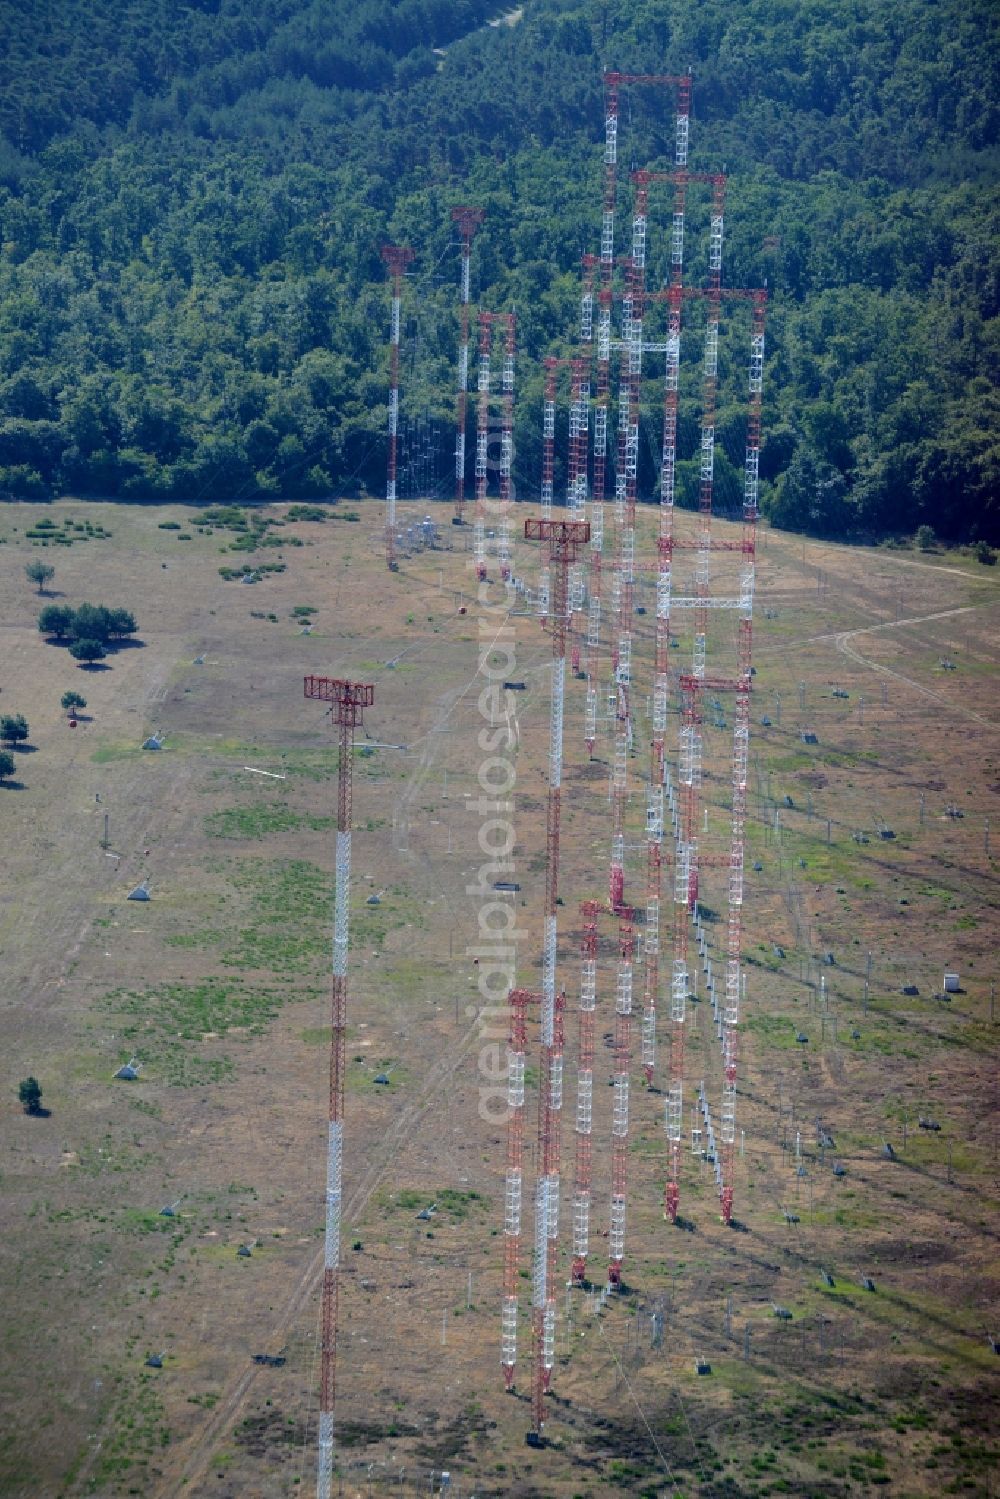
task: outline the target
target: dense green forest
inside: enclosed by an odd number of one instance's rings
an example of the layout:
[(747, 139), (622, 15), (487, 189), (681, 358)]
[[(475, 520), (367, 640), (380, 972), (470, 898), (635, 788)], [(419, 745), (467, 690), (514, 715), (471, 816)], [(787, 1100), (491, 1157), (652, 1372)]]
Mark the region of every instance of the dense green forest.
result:
[[(42, 0), (0, 10), (0, 492), (23, 496), (69, 493), (196, 500), (382, 492), (385, 459), (387, 288), (378, 248), (387, 239), (415, 246), (403, 338), (404, 418), (438, 423), (446, 446), (455, 364), (458, 255), (449, 209), (461, 201), (485, 205), (489, 218), (474, 247), (474, 293), (485, 307), (517, 306), (520, 349), (515, 478), (523, 496), (538, 487), (541, 356), (570, 349), (578, 322), (580, 256), (599, 242), (604, 68), (694, 73), (691, 168), (729, 172), (724, 278), (734, 286), (767, 283), (771, 294), (765, 403), (764, 504), (777, 524), (832, 534), (905, 534), (926, 523), (943, 537), (1000, 539), (1000, 209), (997, 202), (1000, 53), (993, 0), (589, 0), (531, 0), (507, 18), (485, 0), (354, 0)], [(621, 230), (626, 243), (630, 165), (670, 165), (674, 98), (665, 90), (634, 88), (623, 98)], [(742, 462), (741, 355), (735, 341), (723, 364), (719, 490), (722, 503), (737, 500)], [(642, 389), (649, 433), (640, 470), (645, 495), (656, 485), (658, 391), (654, 370)], [(650, 216), (651, 282), (661, 274), (669, 203), (658, 199)], [(698, 406), (694, 387), (682, 401), (682, 436), (694, 451)], [(692, 194), (692, 275), (697, 275), (698, 201)]]

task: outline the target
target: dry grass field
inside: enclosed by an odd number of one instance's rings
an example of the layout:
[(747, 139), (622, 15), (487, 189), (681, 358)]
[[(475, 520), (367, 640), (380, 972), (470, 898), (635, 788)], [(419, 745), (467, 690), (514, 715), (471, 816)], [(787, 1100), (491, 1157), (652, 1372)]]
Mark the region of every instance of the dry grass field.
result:
[[(503, 1394), (498, 1355), (505, 1131), (479, 1113), (489, 1045), (504, 1035), (476, 987), (481, 768), (490, 711), (480, 659), (518, 681), (515, 821), (519, 980), (536, 982), (543, 871), (549, 641), (534, 617), (513, 617), (514, 659), (489, 654), (501, 614), (482, 607), (455, 531), (387, 576), (380, 553), (381, 508), (366, 501), (358, 519), (290, 520), (285, 506), (252, 561), (285, 564), (252, 586), (221, 578), (239, 534), (189, 508), (65, 503), (0, 509), (0, 713), (24, 712), (32, 735), (0, 797), (3, 1063), (0, 1093), (0, 1492), (6, 1495), (285, 1496), (313, 1487), (336, 753), (319, 705), (302, 699), (304, 673), (362, 676), (376, 686), (356, 760), (345, 1226), (338, 1423), (344, 1495), (436, 1493), (447, 1470), (452, 1494), (538, 1496), (996, 1493), (998, 1303), (997, 858), (1000, 845), (1000, 576), (961, 554), (849, 549), (766, 532), (759, 552), (745, 946), (749, 976), (740, 1085), (736, 1231), (721, 1225), (710, 1166), (686, 1153), (679, 1227), (663, 1222), (663, 1095), (635, 1083), (625, 1293), (598, 1315), (587, 1294), (563, 1298), (546, 1446), (526, 1447), (529, 1338), (524, 1325), (516, 1396)], [(568, 682), (561, 972), (568, 996), (567, 1099), (572, 1095), (580, 899), (606, 889), (608, 737), (586, 759), (582, 685)], [(141, 639), (87, 671), (36, 630), (41, 603), (86, 601), (133, 609)], [(642, 902), (650, 609), (640, 620), (627, 892)], [(707, 724), (705, 848), (727, 846), (727, 738)], [(609, 1088), (597, 1091), (594, 1282), (604, 1279)], [(688, 1079), (718, 1097), (718, 1054), (704, 1002), (691, 1006)], [(29, 1073), (41, 1081), (45, 1116), (23, 1114), (16, 1086)], [(40, 600), (23, 568), (39, 555), (57, 568), (49, 596)], [(24, 534), (46, 516), (76, 541), (43, 548)], [(73, 686), (89, 704), (73, 730), (58, 701)], [(611, 1027), (606, 964), (597, 1039)], [(961, 992), (940, 998), (944, 970), (960, 973)], [(135, 1082), (113, 1077), (133, 1057), (143, 1065)], [(150, 901), (125, 899), (146, 878)], [(817, 1120), (836, 1143), (819, 1149)]]

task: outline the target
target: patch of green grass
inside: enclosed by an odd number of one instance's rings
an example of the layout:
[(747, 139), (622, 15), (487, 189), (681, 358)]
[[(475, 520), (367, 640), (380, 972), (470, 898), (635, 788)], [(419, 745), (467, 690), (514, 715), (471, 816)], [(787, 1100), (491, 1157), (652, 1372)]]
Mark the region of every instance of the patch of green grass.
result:
[(221, 961), (226, 968), (252, 968), (268, 970), (284, 975), (319, 972), (327, 958), (329, 942), (328, 928), (332, 894), (330, 878), (318, 866), (299, 860), (267, 862), (245, 861), (230, 877), (237, 889), (250, 895), (250, 923), (239, 931), (236, 944), (226, 952)]
[(158, 1211), (138, 1208), (124, 1208), (118, 1213), (114, 1226), (118, 1232), (138, 1235), (156, 1232), (173, 1232), (177, 1225), (176, 1220), (161, 1216)]
[(187, 949), (193, 949), (204, 948), (217, 945), (224, 940), (224, 932), (217, 930), (202, 930), (188, 933), (174, 934), (163, 938), (166, 945)]
[(299, 812), (281, 803), (259, 803), (251, 806), (224, 808), (206, 817), (203, 827), (207, 836), (219, 838), (242, 839), (258, 839), (274, 833), (281, 833), (305, 828), (316, 831), (327, 829), (333, 825), (334, 819), (329, 816), (317, 816)]
[(117, 1032), (144, 1060), (151, 1076), (160, 1076), (171, 1086), (188, 1087), (219, 1083), (235, 1075), (235, 1065), (232, 1056), (217, 1051), (218, 1039), (262, 1035), (288, 996), (248, 986), (238, 979), (209, 978), (199, 983), (162, 985), (142, 991), (116, 991), (106, 996), (101, 1006), (116, 1017)]
[(331, 879), (319, 866), (302, 860), (281, 860), (264, 864), (254, 861), (244, 861), (230, 879), (237, 889), (251, 893), (253, 914), (261, 920), (277, 923), (287, 921), (292, 912), (306, 912), (318, 919), (326, 919), (332, 898)]
[(137, 739), (135, 743), (106, 743), (91, 754), (91, 762), (98, 765), (107, 764), (138, 757), (143, 753), (141, 749), (141, 739)]
[(388, 1205), (397, 1210), (415, 1213), (432, 1204), (436, 1205), (435, 1218), (446, 1216), (453, 1221), (460, 1221), (469, 1216), (470, 1212), (489, 1208), (488, 1199), (476, 1191), (464, 1192), (444, 1187), (436, 1192), (430, 1189), (402, 1189), (389, 1196)]
[(143, 1369), (137, 1376), (119, 1375), (116, 1380), (108, 1424), (109, 1429), (102, 1439), (99, 1456), (87, 1481), (88, 1491), (93, 1493), (132, 1492), (149, 1492), (154, 1485), (151, 1464), (171, 1438), (166, 1424), (164, 1408), (151, 1373)]
[(249, 988), (240, 981), (214, 978), (191, 984), (181, 983), (159, 986), (139, 993), (131, 992), (108, 996), (106, 1006), (126, 1018), (121, 1034), (130, 1041), (152, 1028), (181, 1040), (199, 1040), (205, 1032), (224, 1034), (234, 1027), (253, 1035), (261, 1034), (280, 1007), (280, 998), (273, 992)]
[(327, 945), (325, 934), (319, 931), (285, 930), (277, 929), (269, 931), (248, 927), (239, 932), (239, 945), (226, 953), (222, 960), (223, 965), (229, 968), (267, 970), (280, 974), (305, 973), (313, 970), (319, 958), (325, 953)]
[(760, 1036), (768, 1046), (778, 1049), (793, 1050), (797, 1044), (795, 1039), (797, 1032), (796, 1025), (791, 1018), (765, 1014), (752, 1014), (745, 1023), (745, 1028)]

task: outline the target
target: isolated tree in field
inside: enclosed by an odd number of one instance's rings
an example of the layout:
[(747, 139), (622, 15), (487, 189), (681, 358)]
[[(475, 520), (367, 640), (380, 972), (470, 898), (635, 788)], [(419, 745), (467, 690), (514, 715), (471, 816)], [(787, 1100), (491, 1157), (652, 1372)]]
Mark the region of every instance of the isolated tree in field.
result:
[(75, 616), (72, 607), (60, 605), (49, 605), (42, 609), (38, 618), (38, 627), (40, 632), (61, 639), (67, 638), (72, 634)]
[(914, 539), (917, 547), (922, 551), (927, 552), (934, 549), (936, 542), (936, 536), (934, 530), (930, 525), (924, 524), (917, 528)]
[(29, 724), (22, 714), (15, 715), (5, 715), (0, 718), (0, 739), (9, 744), (15, 744), (25, 742), (29, 739)]
[(0, 751), (0, 782), (12, 776), (16, 768), (16, 763), (13, 755), (6, 751)]
[(86, 709), (87, 701), (83, 696), (75, 691), (69, 690), (62, 695), (61, 702), (62, 708), (68, 712), (71, 716), (75, 716), (78, 710)]
[(20, 1082), (18, 1092), (19, 1099), (26, 1113), (35, 1114), (40, 1112), (42, 1091), (38, 1082), (32, 1075)]
[(33, 560), (25, 566), (25, 572), (28, 579), (37, 585), (38, 593), (42, 593), (46, 584), (54, 577), (55, 568), (39, 560)]
[(91, 664), (104, 658), (107, 653), (104, 643), (95, 639), (85, 638), (76, 640), (69, 646), (69, 653), (76, 660), (82, 663)]
[(85, 602), (74, 611), (71, 633), (77, 640), (95, 640), (106, 644), (112, 632), (110, 611), (103, 606), (95, 606)]
[(108, 634), (115, 638), (133, 634), (137, 631), (138, 627), (134, 615), (125, 608), (118, 607), (101, 611), (107, 615)]

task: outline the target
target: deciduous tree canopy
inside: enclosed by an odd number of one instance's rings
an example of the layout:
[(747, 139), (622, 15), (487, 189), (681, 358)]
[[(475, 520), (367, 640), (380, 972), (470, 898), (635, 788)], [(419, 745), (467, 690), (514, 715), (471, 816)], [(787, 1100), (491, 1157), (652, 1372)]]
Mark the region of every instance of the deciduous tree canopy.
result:
[[(833, 0), (809, 6), (777, 0), (606, 0), (528, 0), (517, 24), (488, 25), (497, 9), (479, 0), (211, 0), (62, 0), (40, 26), (35, 6), (5, 6), (0, 23), (0, 490), (34, 498), (55, 491), (193, 500), (380, 490), (384, 471), (386, 292), (378, 248), (385, 240), (414, 243), (422, 314), (404, 327), (408, 397), (447, 421), (454, 381), (456, 252), (449, 207), (471, 200), (489, 211), (473, 257), (477, 291), (486, 306), (518, 305), (522, 353), (515, 472), (521, 494), (538, 484), (540, 357), (568, 346), (576, 326), (579, 256), (599, 239), (603, 67), (695, 73), (692, 167), (729, 170), (724, 274), (731, 284), (769, 284), (772, 296), (765, 408), (764, 498), (781, 524), (828, 532), (916, 530), (1000, 540), (998, 110), (997, 10), (989, 1)], [(630, 90), (627, 139), (638, 163), (671, 164), (674, 102), (666, 90)], [(720, 501), (738, 492), (743, 440), (738, 418), (741, 369), (722, 370)], [(641, 489), (654, 492), (658, 443), (641, 454)], [(655, 433), (658, 394), (652, 374), (643, 395)], [(682, 436), (698, 423), (694, 401), (681, 405)], [(682, 465), (681, 499), (695, 487)]]

